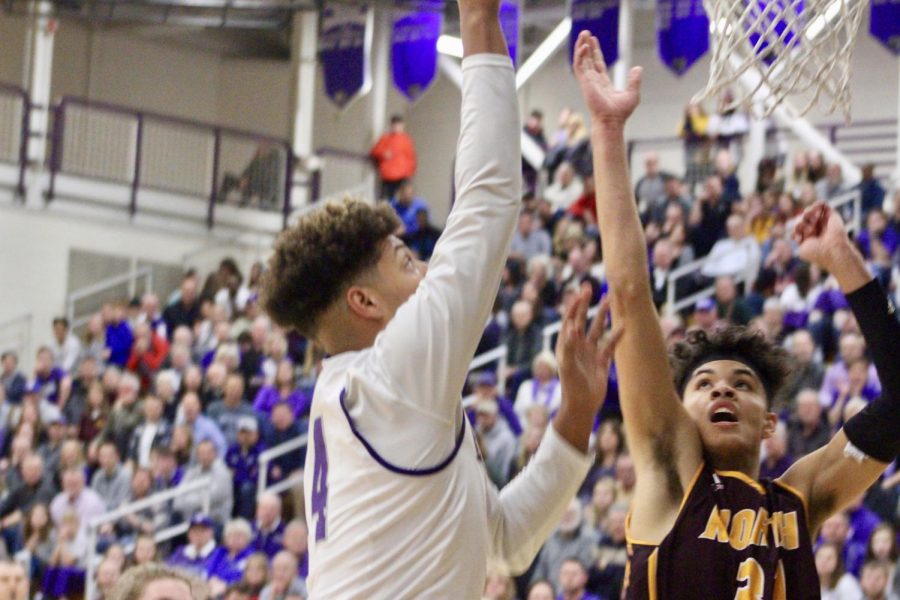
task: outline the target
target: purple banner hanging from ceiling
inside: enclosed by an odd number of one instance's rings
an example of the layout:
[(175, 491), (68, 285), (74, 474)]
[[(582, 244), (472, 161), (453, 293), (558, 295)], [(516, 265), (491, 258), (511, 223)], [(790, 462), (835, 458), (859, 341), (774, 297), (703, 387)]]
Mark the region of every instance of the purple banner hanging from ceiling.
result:
[(694, 63), (709, 50), (709, 22), (703, 7), (702, 0), (657, 0), (656, 22), (659, 57), (666, 66), (679, 76), (683, 75)]
[(517, 65), (517, 51), (519, 43), (520, 27), (520, 8), (517, 0), (503, 0), (500, 5), (499, 18), (501, 26), (509, 51), (514, 66)]
[(870, 34), (895, 53), (900, 56), (900, 0), (872, 0), (871, 5), (870, 28)]
[[(764, 62), (771, 64), (777, 56), (784, 54), (779, 47), (770, 49), (770, 42), (785, 47), (795, 47), (801, 43), (800, 29), (805, 21), (802, 17), (804, 12), (804, 4), (802, 0), (750, 0), (753, 9), (744, 23), (756, 23), (748, 38), (751, 47), (755, 48), (756, 53)], [(769, 31), (773, 33), (766, 37), (760, 35), (758, 31)]]
[(330, 4), (323, 9), (319, 41), (319, 58), (323, 68), (326, 95), (341, 108), (345, 107), (350, 101), (367, 90), (370, 85), (369, 62), (371, 42), (369, 16), (369, 6), (353, 6)]
[[(441, 33), (443, 16), (443, 3), (439, 0), (424, 0), (413, 4), (414, 8), (410, 10), (395, 9), (392, 36), (391, 58), (393, 81), (398, 90), (410, 100), (414, 101), (428, 88), (435, 78), (437, 70), (437, 41)], [(403, 6), (410, 7), (409, 3), (404, 1)]]
[(611, 66), (618, 58), (619, 0), (572, 0), (571, 9), (572, 26), (569, 43), (569, 60), (571, 64), (573, 58), (575, 42), (581, 31), (586, 30), (597, 37), (607, 65)]

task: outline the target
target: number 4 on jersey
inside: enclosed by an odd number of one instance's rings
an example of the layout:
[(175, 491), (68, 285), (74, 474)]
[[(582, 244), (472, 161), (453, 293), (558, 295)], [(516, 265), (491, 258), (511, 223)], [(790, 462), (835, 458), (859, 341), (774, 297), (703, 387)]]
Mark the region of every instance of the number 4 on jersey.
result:
[(327, 493), (328, 461), (322, 426), (321, 417), (314, 420), (313, 430), (314, 444), (314, 467), (311, 498), (311, 512), (316, 521), (315, 528), (315, 540), (320, 541), (326, 538)]

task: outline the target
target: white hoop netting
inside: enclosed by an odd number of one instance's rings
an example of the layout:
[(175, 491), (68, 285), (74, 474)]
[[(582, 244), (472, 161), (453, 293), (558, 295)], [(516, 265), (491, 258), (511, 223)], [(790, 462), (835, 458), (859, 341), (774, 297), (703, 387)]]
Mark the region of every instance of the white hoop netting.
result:
[(703, 4), (710, 21), (710, 44), (713, 51), (707, 87), (696, 95), (695, 101), (718, 97), (726, 88), (731, 90), (734, 98), (731, 107), (749, 103), (753, 111), (768, 117), (788, 96), (799, 97), (807, 102), (799, 114), (805, 114), (822, 99), (825, 113), (832, 113), (840, 109), (848, 122), (851, 100), (849, 68), (856, 36), (864, 9), (869, 3), (865, 0), (704, 0)]

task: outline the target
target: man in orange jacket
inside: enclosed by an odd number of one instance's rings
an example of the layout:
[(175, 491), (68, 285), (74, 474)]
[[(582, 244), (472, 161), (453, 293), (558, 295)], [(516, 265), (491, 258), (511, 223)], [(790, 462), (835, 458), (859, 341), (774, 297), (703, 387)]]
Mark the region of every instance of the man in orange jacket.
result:
[(416, 152), (413, 140), (405, 131), (404, 119), (399, 115), (392, 115), (390, 130), (381, 136), (370, 151), (370, 156), (377, 166), (381, 180), (380, 198), (388, 200), (392, 198), (401, 182), (414, 176), (416, 169)]

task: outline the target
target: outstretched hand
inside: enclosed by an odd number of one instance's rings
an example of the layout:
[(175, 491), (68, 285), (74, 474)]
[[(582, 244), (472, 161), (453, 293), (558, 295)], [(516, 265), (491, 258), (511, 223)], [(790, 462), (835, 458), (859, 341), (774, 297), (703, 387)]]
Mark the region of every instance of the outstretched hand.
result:
[(629, 73), (625, 90), (616, 90), (608, 74), (607, 68), (597, 38), (583, 30), (579, 35), (575, 45), (573, 64), (574, 71), (581, 88), (583, 97), (593, 120), (623, 124), (639, 104), (642, 69), (638, 67), (632, 68)]
[(815, 203), (805, 210), (795, 228), (792, 237), (799, 246), (799, 255), (802, 260), (813, 263), (826, 270), (831, 271), (841, 252), (846, 252), (851, 245), (846, 233), (843, 221), (839, 214), (831, 209), (826, 203), (820, 201)]
[(609, 371), (615, 348), (624, 331), (620, 326), (604, 339), (605, 324), (609, 311), (609, 298), (604, 298), (590, 328), (586, 331), (587, 314), (591, 296), (591, 289), (586, 285), (565, 314), (556, 347), (556, 352), (563, 391), (563, 402), (576, 402), (594, 414), (599, 410), (606, 396)]

